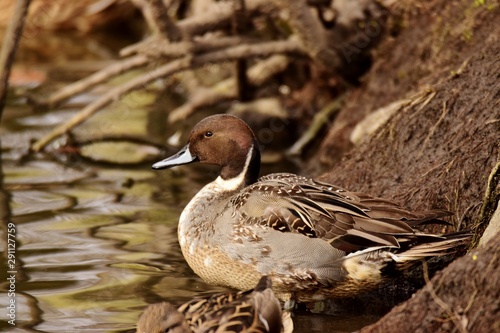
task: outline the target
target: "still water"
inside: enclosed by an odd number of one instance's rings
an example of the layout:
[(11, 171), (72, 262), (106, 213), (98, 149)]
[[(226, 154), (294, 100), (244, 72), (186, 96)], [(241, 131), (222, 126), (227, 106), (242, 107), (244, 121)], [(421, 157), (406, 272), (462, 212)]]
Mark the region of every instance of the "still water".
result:
[[(166, 128), (162, 107), (158, 103), (158, 91), (148, 91), (129, 96), (90, 119), (76, 130), (73, 139), (87, 144), (78, 146), (78, 155), (60, 140), (47, 149), (46, 153), (33, 154), (27, 151), (31, 140), (39, 138), (55, 126), (78, 112), (82, 104), (95, 98), (102, 91), (97, 90), (78, 96), (60, 108), (42, 113), (35, 112), (20, 95), (14, 93), (6, 110), (0, 127), (2, 191), (0, 207), (2, 215), (10, 215), (10, 225), (2, 225), (0, 272), (0, 332), (133, 332), (138, 315), (147, 304), (165, 300), (178, 304), (192, 297), (226, 290), (205, 284), (190, 269), (184, 261), (177, 242), (176, 232), (178, 216), (192, 195), (214, 176), (214, 170), (191, 166), (179, 170), (151, 171), (150, 164), (164, 155), (158, 144), (166, 142), (163, 131), (175, 132)], [(361, 327), (375, 318), (367, 317), (340, 317), (299, 313), (294, 316), (295, 332), (347, 332)], [(16, 243), (7, 251), (9, 237)], [(15, 301), (15, 313), (7, 307)]]

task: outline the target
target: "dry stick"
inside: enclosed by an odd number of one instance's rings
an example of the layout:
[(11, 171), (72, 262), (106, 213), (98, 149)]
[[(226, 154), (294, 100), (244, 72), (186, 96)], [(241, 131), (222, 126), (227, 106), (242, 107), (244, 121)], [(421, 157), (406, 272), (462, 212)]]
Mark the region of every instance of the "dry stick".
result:
[[(178, 26), (184, 33), (184, 35), (189, 36), (202, 35), (209, 31), (213, 31), (229, 27), (234, 12), (231, 3), (221, 1), (213, 4), (208, 11), (200, 15), (188, 18), (178, 22)], [(246, 0), (246, 11), (249, 17), (252, 17), (255, 13), (260, 12), (266, 7), (269, 7), (270, 3), (269, 0)]]
[[(0, 55), (0, 121), (1, 119), (6, 98), (8, 85), (8, 79), (19, 41), (22, 35), (24, 24), (30, 1), (28, 0), (18, 0), (16, 5), (4, 37), (2, 48)], [(7, 229), (11, 227), (12, 218), (11, 201), (11, 196), (7, 189), (5, 189), (3, 169), (0, 166), (0, 229), (1, 233), (7, 236)], [(20, 281), (26, 281), (27, 277), (20, 260), (16, 260), (15, 267), (10, 267), (16, 271), (16, 279)], [(3, 257), (7, 260), (8, 246), (10, 251), (10, 243), (12, 238), (9, 237), (9, 242), (5, 242), (5, 246), (2, 246)], [(20, 245), (14, 238), (15, 245)], [(0, 148), (0, 159), (2, 158)]]
[(60, 136), (74, 128), (100, 109), (108, 105), (125, 94), (146, 85), (154, 80), (171, 75), (181, 71), (198, 67), (208, 63), (214, 63), (226, 61), (232, 61), (243, 58), (254, 57), (266, 57), (273, 54), (280, 53), (296, 54), (305, 56), (306, 54), (301, 45), (294, 38), (286, 41), (268, 42), (250, 45), (242, 45), (223, 50), (216, 51), (196, 56), (188, 55), (184, 58), (175, 60), (160, 67), (154, 70), (131, 80), (122, 85), (110, 90), (104, 95), (94, 102), (88, 105), (80, 112), (65, 123), (57, 127), (47, 135), (40, 139), (31, 146), (34, 151), (39, 151), (56, 138)]
[(30, 0), (24, 0), (22, 1), (16, 1), (16, 3), (12, 17), (5, 34), (3, 45), (0, 55), (0, 121), (2, 116), (3, 110), (5, 103), (10, 72), (20, 38), (21, 38), (26, 16), (30, 2)]
[(443, 105), (442, 113), (437, 122), (433, 125), (424, 141), (418, 154), (418, 159), (422, 156), (424, 152), (426, 147), (433, 135), (436, 130), (444, 120), (448, 112), (446, 101), (445, 102), (444, 100)]
[(152, 35), (138, 42), (131, 45), (125, 47), (120, 50), (119, 55), (122, 57), (126, 57), (139, 53), (141, 53), (142, 50), (146, 49), (151, 45), (155, 45), (159, 43), (162, 43), (164, 40), (157, 35)]
[(429, 278), (428, 266), (426, 261), (423, 261), (422, 263), (424, 279), (426, 283), (426, 286), (432, 298), (446, 314), (454, 324), (458, 331), (462, 333), (467, 333), (467, 329), (464, 326), (462, 320), (461, 322), (462, 317), (453, 309), (438, 296)]
[(292, 147), (288, 149), (287, 154), (290, 156), (297, 156), (301, 155), (305, 147), (312, 141), (316, 138), (319, 132), (325, 124), (327, 124), (331, 116), (336, 113), (339, 112), (343, 104), (344, 99), (344, 95), (341, 96), (329, 103), (319, 112), (315, 114), (313, 119), (311, 123), (308, 128), (302, 136), (296, 141)]
[[(162, 36), (168, 39), (170, 31), (168, 22), (166, 24), (158, 18), (163, 15), (166, 10), (159, 9), (157, 8), (158, 2), (157, 0), (131, 0), (136, 7), (141, 10), (144, 19), (152, 32), (154, 36)], [(173, 29), (172, 34), (174, 38), (183, 35)], [(164, 8), (163, 4), (161, 4), (163, 7)]]
[(53, 107), (73, 96), (94, 86), (109, 80), (114, 77), (134, 68), (148, 64), (148, 58), (143, 55), (139, 55), (115, 63), (99, 71), (71, 84), (66, 86), (52, 94), (48, 98), (43, 99), (33, 96), (29, 96), (30, 100), (38, 105), (48, 107)]
[(128, 47), (121, 52), (120, 55), (128, 55), (132, 53), (141, 53), (156, 58), (162, 57), (167, 58), (179, 58), (184, 56), (188, 53), (200, 53), (212, 51), (233, 46), (258, 42), (258, 40), (254, 38), (246, 38), (238, 36), (231, 36), (229, 37), (203, 38), (196, 39), (195, 41), (186, 41), (175, 43), (167, 43), (164, 41), (160, 41), (157, 39), (153, 39), (147, 44), (142, 44), (135, 49), (135, 45)]
[[(171, 111), (168, 117), (170, 123), (185, 119), (197, 110), (203, 107), (214, 105), (221, 102), (237, 98), (237, 92), (235, 78), (228, 78), (209, 88), (199, 88), (191, 97), (188, 101), (179, 107)], [(247, 74), (249, 82), (255, 86), (260, 86), (276, 74), (285, 70), (291, 60), (285, 56), (281, 55), (276, 55), (259, 62), (250, 68)]]
[(152, 28), (170, 41), (178, 41), (182, 39), (182, 32), (177, 26), (170, 18), (168, 15), (167, 10), (162, 0), (143, 0), (144, 6), (142, 6), (143, 12), (148, 11), (151, 16), (151, 20), (147, 22), (154, 25)]

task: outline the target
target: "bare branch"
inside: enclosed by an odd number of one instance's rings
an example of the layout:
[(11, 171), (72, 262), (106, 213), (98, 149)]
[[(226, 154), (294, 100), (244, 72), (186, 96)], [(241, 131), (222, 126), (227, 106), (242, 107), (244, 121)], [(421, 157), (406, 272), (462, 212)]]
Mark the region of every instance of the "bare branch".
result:
[(31, 102), (32, 102), (39, 106), (48, 107), (53, 107), (69, 98), (90, 88), (96, 85), (107, 81), (116, 76), (134, 68), (148, 64), (148, 58), (142, 55), (138, 55), (115, 63), (103, 69), (69, 85), (68, 85), (57, 91), (45, 99), (34, 96), (28, 96)]
[[(28, 95), (29, 101), (40, 107), (50, 108), (56, 106), (75, 95), (95, 86), (103, 83), (118, 75), (135, 68), (143, 66), (148, 64), (150, 60), (146, 55), (138, 55), (121, 61), (120, 61), (101, 70), (87, 77), (64, 87), (44, 99), (34, 95)], [(247, 44), (254, 40), (247, 38), (236, 37), (223, 37), (215, 39), (201, 39), (194, 42), (182, 42), (170, 44), (158, 39), (157, 37), (151, 38), (143, 43), (136, 44), (137, 49), (143, 48), (146, 54), (152, 57), (158, 58), (159, 57), (178, 58), (187, 54), (216, 50), (238, 45)], [(151, 43), (151, 47), (146, 47), (147, 43)], [(126, 53), (132, 52), (128, 50)]]
[(27, 12), (31, 0), (24, 0), (22, 1), (16, 1), (16, 5), (4, 38), (2, 48), (0, 55), (0, 120), (1, 118), (7, 93), (8, 81), (10, 74), (10, 70), (12, 65), (19, 41), (21, 37)]
[(157, 35), (152, 35), (134, 44), (127, 46), (120, 50), (119, 54), (121, 57), (125, 57), (133, 55), (139, 53), (143, 50), (148, 48), (151, 45), (155, 45), (163, 42), (163, 39), (161, 38)]
[(167, 10), (162, 0), (133, 0), (134, 4), (141, 9), (146, 20), (148, 24), (155, 34), (161, 35), (170, 41), (178, 41), (182, 39), (182, 32), (178, 27), (171, 19), (168, 15)]
[[(183, 31), (186, 36), (192, 36), (201, 35), (209, 31), (213, 31), (230, 27), (231, 21), (234, 14), (234, 8), (230, 2), (221, 2), (216, 3), (205, 13), (203, 15), (191, 17), (178, 22), (178, 26)], [(265, 11), (265, 8), (269, 8), (272, 4), (267, 0), (246, 0), (246, 14), (250, 17), (259, 12)]]
[[(188, 36), (192, 38), (210, 32), (230, 27), (234, 14), (234, 7), (231, 3), (225, 2), (216, 2), (211, 6), (209, 10), (200, 15), (187, 18), (177, 22), (177, 26), (181, 31), (183, 36)], [(245, 13), (248, 18), (264, 11), (269, 11), (275, 8), (269, 1), (263, 0), (246, 0)], [(153, 35), (144, 40), (123, 49), (120, 53), (121, 56), (127, 56), (144, 51), (143, 46), (147, 45), (149, 47), (158, 43), (163, 44), (163, 42), (157, 35)], [(145, 0), (133, 0), (139, 8), (143, 8)], [(143, 14), (151, 16), (148, 10)], [(213, 42), (216, 42), (218, 38), (212, 38)]]
[(167, 43), (156, 38), (149, 39), (147, 43), (141, 43), (136, 46), (138, 47), (133, 46), (122, 51), (122, 55), (128, 55), (131, 53), (139, 53), (147, 55), (153, 58), (179, 58), (184, 56), (189, 53), (194, 54), (212, 51), (238, 45), (254, 43), (258, 40), (251, 38), (246, 38), (238, 36), (230, 36), (228, 37), (220, 37), (214, 38), (210, 37), (202, 38), (198, 38), (194, 41), (184, 41), (176, 43)]
[(314, 115), (314, 117), (311, 123), (308, 128), (302, 136), (295, 142), (293, 146), (288, 149), (287, 154), (290, 156), (300, 156), (303, 152), (305, 147), (315, 139), (320, 131), (329, 121), (330, 117), (341, 110), (344, 100), (344, 95), (342, 95), (326, 105), (324, 108)]

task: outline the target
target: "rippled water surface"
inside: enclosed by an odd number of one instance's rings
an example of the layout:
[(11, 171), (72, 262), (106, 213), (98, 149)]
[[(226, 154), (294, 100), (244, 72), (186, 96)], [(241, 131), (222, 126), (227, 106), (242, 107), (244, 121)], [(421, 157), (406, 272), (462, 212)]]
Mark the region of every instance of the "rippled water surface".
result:
[[(165, 141), (156, 137), (165, 129), (163, 120), (159, 122), (155, 91), (128, 96), (108, 110), (104, 110), (79, 127), (74, 133), (77, 139), (87, 144), (78, 147), (80, 154), (73, 154), (63, 147), (61, 140), (50, 147), (48, 153), (32, 154), (27, 152), (30, 141), (40, 137), (56, 125), (78, 112), (82, 103), (96, 97), (91, 94), (81, 95), (62, 108), (43, 113), (35, 113), (22, 98), (13, 98), (6, 109), (0, 129), (2, 153), (1, 166), (3, 177), (2, 188), (8, 197), (0, 196), (2, 214), (10, 213), (16, 237), (15, 260), (15, 267), (8, 267), (6, 225), (2, 226), (2, 257), (0, 271), (1, 303), (0, 330), (14, 332), (133, 332), (138, 315), (147, 304), (163, 300), (179, 303), (193, 296), (224, 290), (204, 283), (191, 271), (183, 259), (177, 241), (176, 231), (178, 216), (191, 196), (214, 174), (198, 167), (159, 172), (150, 170), (150, 163), (161, 156), (156, 145), (143, 142)], [(297, 332), (330, 332), (350, 331), (372, 320), (371, 318), (340, 318), (307, 314), (297, 314), (294, 319)], [(5, 316), (7, 303), (13, 299), (16, 303), (16, 326), (9, 325)], [(9, 271), (15, 271), (15, 297), (9, 297)], [(127, 139), (115, 140), (125, 134)]]

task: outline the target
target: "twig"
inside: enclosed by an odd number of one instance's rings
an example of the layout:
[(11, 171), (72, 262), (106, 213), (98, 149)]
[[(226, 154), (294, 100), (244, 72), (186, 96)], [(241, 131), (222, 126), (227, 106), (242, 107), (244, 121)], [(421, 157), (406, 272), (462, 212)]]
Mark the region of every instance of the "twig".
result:
[[(411, 101), (410, 105), (409, 103), (410, 108), (417, 105), (421, 103), (417, 109), (411, 114), (409, 119), (411, 120), (418, 116), (419, 112), (423, 110), (437, 94), (438, 93), (430, 88), (429, 89), (423, 90), (414, 95), (415, 96), (410, 97)], [(425, 98), (423, 102), (421, 101)]]
[(304, 134), (297, 140), (293, 146), (288, 149), (287, 154), (291, 156), (296, 156), (301, 155), (305, 147), (315, 138), (316, 138), (318, 133), (328, 121), (330, 116), (340, 110), (343, 103), (344, 96), (342, 95), (328, 104), (322, 109), (317, 113), (316, 113), (310, 125)]
[(122, 57), (126, 57), (139, 53), (144, 49), (146, 49), (151, 45), (155, 45), (162, 42), (164, 40), (157, 35), (152, 35), (136, 43), (129, 45), (125, 47), (120, 50), (119, 55)]
[(258, 39), (238, 36), (218, 36), (215, 38), (211, 35), (204, 37), (197, 38), (192, 41), (185, 41), (170, 43), (166, 43), (164, 39), (160, 38), (156, 35), (152, 35), (144, 40), (126, 47), (120, 50), (120, 56), (125, 57), (137, 54), (144, 54), (149, 56), (175, 58), (183, 56), (187, 53), (197, 53), (215, 50), (232, 46), (256, 42)]
[(448, 112), (448, 107), (447, 109), (446, 100), (445, 102), (444, 100), (443, 105), (442, 113), (438, 120), (430, 130), (428, 134), (423, 143), (418, 155), (418, 158), (422, 156), (423, 152), (434, 133), (438, 127), (443, 121)]
[(29, 100), (38, 106), (47, 107), (54, 107), (60, 103), (77, 94), (96, 85), (107, 81), (116, 76), (134, 68), (148, 64), (148, 58), (142, 55), (138, 55), (115, 63), (85, 78), (68, 85), (57, 91), (45, 99), (34, 96), (28, 96)]
[[(228, 2), (221, 1), (213, 4), (210, 8), (210, 10), (198, 16), (190, 17), (178, 22), (178, 27), (183, 31), (184, 35), (193, 37), (193, 36), (205, 34), (208, 31), (215, 31), (220, 29), (229, 28), (234, 12), (233, 11), (233, 6)], [(253, 16), (258, 12), (262, 12), (265, 8), (270, 6), (269, 0), (246, 0), (246, 12), (249, 17)]]
[(94, 102), (88, 105), (80, 112), (65, 123), (57, 127), (47, 135), (35, 142), (32, 146), (33, 151), (40, 151), (49, 143), (58, 137), (69, 131), (84, 121), (90, 116), (102, 108), (129, 92), (146, 85), (151, 82), (157, 79), (169, 76), (181, 71), (198, 67), (208, 63), (215, 63), (234, 60), (251, 57), (264, 57), (278, 53), (289, 53), (301, 55), (305, 55), (301, 45), (294, 39), (284, 41), (270, 42), (248, 45), (241, 45), (200, 55), (188, 55), (183, 58), (172, 61), (154, 70), (129, 81), (122, 85), (110, 90), (104, 95)]
[(3, 40), (3, 44), (0, 56), (0, 121), (2, 116), (3, 110), (5, 103), (8, 85), (8, 81), (10, 74), (11, 68), (20, 38), (21, 38), (27, 12), (30, 4), (30, 0), (16, 1), (15, 8)]
[(427, 262), (423, 261), (422, 263), (423, 267), (423, 273), (427, 288), (430, 294), (433, 299), (445, 312), (453, 322), (458, 330), (462, 333), (467, 333), (466, 327), (464, 327), (463, 322), (458, 319), (464, 319), (460, 315), (440, 298), (435, 291), (431, 282), (429, 279), (428, 269)]
[[(140, 53), (152, 57), (157, 58), (162, 57), (171, 59), (172, 58), (179, 58), (184, 56), (188, 53), (202, 53), (216, 50), (238, 45), (247, 44), (258, 42), (256, 39), (237, 36), (232, 36), (228, 37), (206, 38), (199, 38), (193, 41), (186, 41), (175, 43), (168, 43), (154, 39), (147, 44), (142, 45), (137, 51), (136, 53)], [(127, 49), (125, 54), (129, 53), (131, 49)]]
[(432, 172), (443, 167), (445, 165), (447, 165), (447, 167), (440, 171), (441, 174), (444, 170), (448, 170), (453, 164), (456, 161), (457, 157), (455, 157), (449, 161), (445, 160), (445, 161), (434, 166), (424, 173), (423, 173), (421, 177), (424, 178), (425, 178)]
[(160, 34), (166, 38), (170, 41), (178, 41), (182, 39), (182, 33), (176, 24), (172, 21), (168, 15), (167, 10), (162, 0), (133, 0), (137, 4), (142, 1), (142, 3), (140, 6), (142, 10), (144, 15), (147, 19), (148, 23), (156, 34)]
[[(200, 15), (189, 17), (177, 22), (177, 28), (181, 31), (181, 35), (192, 38), (206, 33), (210, 31), (215, 31), (230, 27), (234, 14), (234, 8), (231, 3), (222, 1), (220, 2), (214, 2), (209, 8), (209, 10)], [(248, 19), (259, 13), (271, 11), (276, 8), (267, 0), (245, 0), (245, 12)], [(135, 47), (133, 46), (123, 51), (122, 56), (128, 55), (127, 52), (137, 52), (135, 51), (130, 51)], [(137, 5), (138, 7), (142, 8), (144, 0), (133, 0)], [(148, 14), (150, 19), (152, 20), (151, 15)], [(139, 42), (138, 45), (144, 42)], [(146, 44), (148, 41), (144, 41)]]
[(284, 71), (289, 64), (294, 60), (284, 55), (279, 54), (275, 55), (264, 61), (257, 63), (250, 68), (248, 74), (249, 79), (252, 85), (258, 86), (265, 83), (273, 76)]

